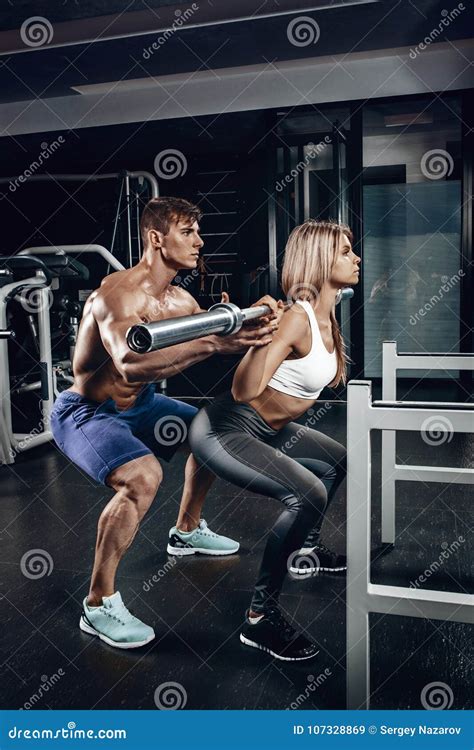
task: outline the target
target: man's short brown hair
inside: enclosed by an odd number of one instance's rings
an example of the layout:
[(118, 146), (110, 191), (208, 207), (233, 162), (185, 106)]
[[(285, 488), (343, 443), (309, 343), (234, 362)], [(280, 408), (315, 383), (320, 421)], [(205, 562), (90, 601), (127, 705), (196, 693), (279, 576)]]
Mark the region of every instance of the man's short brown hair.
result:
[(202, 213), (199, 207), (184, 199), (173, 197), (158, 197), (150, 200), (146, 205), (143, 211), (140, 223), (140, 229), (143, 246), (145, 247), (147, 242), (147, 232), (153, 229), (159, 231), (165, 235), (169, 232), (170, 224), (174, 222), (176, 223), (180, 220), (189, 220), (191, 224), (201, 219)]

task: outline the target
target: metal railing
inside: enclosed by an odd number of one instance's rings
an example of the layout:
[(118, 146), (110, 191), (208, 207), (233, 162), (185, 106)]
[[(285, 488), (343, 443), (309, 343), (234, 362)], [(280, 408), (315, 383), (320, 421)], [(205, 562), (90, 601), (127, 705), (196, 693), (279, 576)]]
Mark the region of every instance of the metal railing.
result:
[[(474, 479), (471, 470), (438, 466), (421, 466), (396, 464), (396, 431), (384, 430), (382, 434), (382, 483), (381, 487), (382, 517), (381, 529), (382, 533), (382, 544), (393, 544), (395, 540), (395, 482), (401, 480), (412, 481), (437, 482), (473, 483)], [(440, 353), (398, 353), (396, 341), (383, 342), (382, 385), (382, 400), (387, 401), (397, 401), (397, 371), (402, 369), (415, 370), (439, 370), (447, 372), (451, 370), (474, 370), (474, 354)]]
[[(372, 401), (371, 382), (354, 380), (348, 383), (347, 439), (348, 451), (347, 513), (347, 638), (346, 656), (347, 670), (347, 709), (366, 709), (370, 707), (370, 645), (369, 612), (420, 618), (472, 622), (474, 597), (468, 594), (370, 583), (371, 546), (371, 430), (422, 431), (428, 417), (438, 417), (441, 430), (457, 432), (474, 433), (474, 404), (427, 403), (423, 402)], [(469, 470), (471, 477), (474, 469)]]

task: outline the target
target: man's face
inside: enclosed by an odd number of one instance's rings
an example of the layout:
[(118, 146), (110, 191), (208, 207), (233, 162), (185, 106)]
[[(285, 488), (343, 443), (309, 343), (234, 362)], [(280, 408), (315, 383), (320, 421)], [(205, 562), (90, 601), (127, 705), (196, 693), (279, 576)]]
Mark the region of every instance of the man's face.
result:
[(180, 269), (192, 269), (196, 268), (200, 250), (204, 243), (199, 233), (200, 229), (197, 221), (192, 221), (185, 219), (180, 219), (176, 222), (171, 222), (169, 230), (166, 235), (161, 235), (162, 240), (161, 245), (162, 252), (167, 264), (178, 271)]

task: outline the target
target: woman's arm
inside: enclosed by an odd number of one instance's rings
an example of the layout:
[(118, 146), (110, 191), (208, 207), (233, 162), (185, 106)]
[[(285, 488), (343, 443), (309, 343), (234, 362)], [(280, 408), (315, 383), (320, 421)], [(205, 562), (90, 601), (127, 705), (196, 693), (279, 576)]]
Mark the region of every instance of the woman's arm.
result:
[(232, 396), (236, 402), (248, 402), (257, 397), (263, 392), (272, 376), (280, 365), (294, 349), (296, 343), (300, 341), (304, 333), (307, 316), (303, 316), (292, 308), (283, 312), (283, 303), (279, 302), (279, 308), (281, 312), (281, 319), (279, 327), (270, 343), (266, 346), (250, 348), (241, 361), (234, 375), (232, 387)]

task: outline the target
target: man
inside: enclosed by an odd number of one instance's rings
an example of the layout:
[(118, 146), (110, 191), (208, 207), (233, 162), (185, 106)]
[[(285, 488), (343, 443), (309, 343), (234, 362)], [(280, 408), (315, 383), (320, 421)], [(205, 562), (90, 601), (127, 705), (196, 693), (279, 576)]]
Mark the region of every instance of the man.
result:
[[(154, 639), (154, 630), (129, 613), (115, 587), (115, 575), (119, 562), (136, 535), (140, 522), (152, 503), (162, 480), (162, 470), (158, 458), (170, 460), (184, 436), (197, 408), (155, 393), (154, 382), (174, 375), (216, 353), (242, 353), (249, 347), (267, 345), (277, 324), (271, 317), (227, 337), (209, 336), (144, 355), (133, 353), (126, 344), (126, 332), (132, 325), (202, 312), (197, 302), (187, 291), (171, 284), (178, 271), (195, 269), (203, 242), (199, 233), (200, 210), (186, 200), (162, 197), (151, 200), (144, 209), (140, 226), (144, 250), (142, 258), (133, 268), (108, 275), (87, 300), (79, 330), (74, 359), (74, 385), (59, 396), (54, 406), (51, 423), (54, 438), (61, 451), (94, 479), (112, 488), (116, 492), (100, 516), (90, 590), (84, 601), (79, 628), (116, 647), (134, 649)], [(237, 542), (211, 532), (200, 514), (207, 492), (215, 477), (205, 467), (200, 468), (191, 453), (186, 463), (184, 487), (176, 526), (170, 530), (168, 551), (176, 554), (201, 552), (222, 555), (235, 553), (239, 547)], [(270, 300), (266, 296), (258, 304)]]

